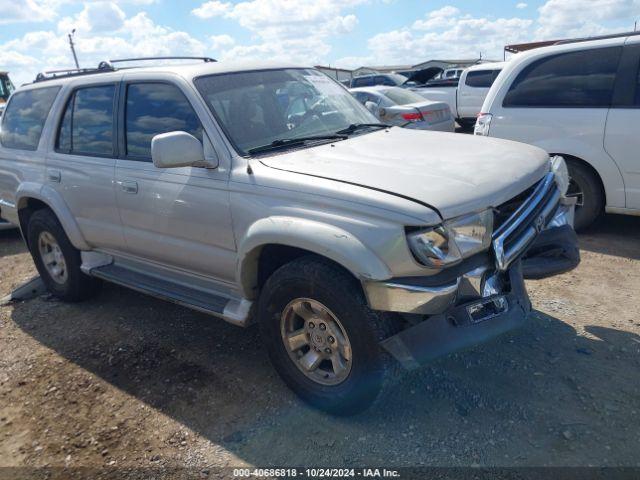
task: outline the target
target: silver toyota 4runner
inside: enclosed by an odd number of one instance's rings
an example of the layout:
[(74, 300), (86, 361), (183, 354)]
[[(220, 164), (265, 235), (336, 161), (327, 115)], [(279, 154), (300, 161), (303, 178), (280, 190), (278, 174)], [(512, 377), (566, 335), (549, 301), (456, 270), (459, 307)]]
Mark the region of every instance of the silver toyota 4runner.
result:
[(103, 279), (222, 318), (241, 327), (257, 321), (275, 369), (297, 394), (315, 406), (337, 414), (351, 414), (366, 408), (378, 396), (391, 356), (410, 369), (436, 357), (489, 339), (522, 324), (531, 308), (522, 278), (544, 277), (574, 268), (580, 260), (572, 225), (573, 205), (564, 196), (568, 182), (565, 163), (536, 148), (513, 142), (455, 134), (416, 131), (382, 125), (339, 84), (316, 70), (289, 65), (217, 63), (207, 58), (188, 64), (118, 69), (116, 61), (102, 63), (97, 69), (44, 75), (13, 93), (2, 119), (0, 146), (0, 215), (19, 226), (42, 279), (52, 294), (66, 301), (80, 301), (94, 294)]

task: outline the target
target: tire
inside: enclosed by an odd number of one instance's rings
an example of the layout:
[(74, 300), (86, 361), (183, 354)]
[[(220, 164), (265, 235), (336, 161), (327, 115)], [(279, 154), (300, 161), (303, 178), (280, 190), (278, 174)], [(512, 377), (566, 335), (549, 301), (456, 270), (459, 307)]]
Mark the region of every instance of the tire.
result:
[[(77, 302), (89, 298), (95, 294), (99, 288), (100, 281), (83, 273), (80, 268), (81, 262), (80, 252), (72, 245), (54, 213), (48, 209), (41, 209), (33, 213), (29, 220), (27, 228), (27, 235), (30, 251), (39, 274), (50, 293), (56, 297), (68, 302)], [(47, 255), (58, 260), (46, 261), (43, 255)]]
[(472, 131), (474, 128), (476, 121), (475, 119), (456, 119), (456, 121), (464, 131)]
[(571, 181), (568, 193), (569, 197), (577, 192), (581, 192), (582, 201), (582, 205), (577, 205), (575, 214), (574, 227), (576, 231), (582, 230), (590, 226), (599, 218), (603, 211), (604, 207), (604, 196), (599, 178), (592, 170), (580, 162), (569, 158), (566, 160)]
[[(385, 375), (391, 371), (390, 359), (377, 343), (398, 332), (398, 320), (393, 315), (372, 310), (368, 307), (359, 282), (339, 267), (319, 257), (309, 256), (296, 259), (277, 270), (267, 281), (261, 293), (258, 305), (258, 316), (262, 338), (266, 339), (269, 356), (277, 372), (288, 386), (303, 400), (315, 407), (336, 415), (352, 415), (367, 409), (378, 396), (385, 381)], [(326, 327), (326, 331), (335, 331), (336, 325), (343, 330), (350, 346), (351, 360), (342, 362), (349, 371), (342, 380), (337, 373), (329, 380), (327, 370), (331, 371), (324, 359), (315, 372), (305, 374), (292, 355), (305, 356), (316, 346), (311, 334), (307, 333), (308, 345), (293, 353), (286, 347), (283, 331), (286, 317), (302, 322), (306, 329), (311, 323), (296, 314), (286, 315), (291, 304), (300, 306), (297, 302), (305, 304), (304, 309), (326, 307), (338, 321)], [(323, 333), (318, 329), (327, 316), (317, 317), (316, 333)], [(331, 336), (322, 345), (331, 347)], [(325, 379), (309, 378), (312, 374), (318, 377), (325, 375)], [(340, 348), (334, 347), (333, 355), (338, 355)], [(319, 382), (340, 382), (331, 384), (324, 384)]]

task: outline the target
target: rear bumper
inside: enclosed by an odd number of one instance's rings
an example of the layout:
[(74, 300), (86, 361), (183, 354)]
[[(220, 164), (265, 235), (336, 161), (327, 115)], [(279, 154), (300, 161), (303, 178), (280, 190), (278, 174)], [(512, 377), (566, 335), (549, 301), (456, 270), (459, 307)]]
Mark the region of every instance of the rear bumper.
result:
[(422, 130), (430, 131), (453, 132), (455, 131), (455, 122), (451, 117), (450, 119), (435, 123), (431, 123), (424, 121), (417, 122), (413, 122), (407, 125), (404, 125), (404, 128)]

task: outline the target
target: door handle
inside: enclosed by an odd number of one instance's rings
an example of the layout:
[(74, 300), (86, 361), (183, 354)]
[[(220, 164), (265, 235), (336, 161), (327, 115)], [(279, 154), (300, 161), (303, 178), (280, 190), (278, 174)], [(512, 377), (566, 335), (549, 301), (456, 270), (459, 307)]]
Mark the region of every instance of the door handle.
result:
[(130, 194), (137, 194), (138, 192), (138, 186), (137, 182), (133, 181), (118, 181), (117, 183), (119, 184), (123, 192)]
[(48, 179), (52, 182), (59, 183), (61, 182), (61, 172), (57, 170), (53, 170), (49, 169), (48, 171), (47, 169), (47, 175)]

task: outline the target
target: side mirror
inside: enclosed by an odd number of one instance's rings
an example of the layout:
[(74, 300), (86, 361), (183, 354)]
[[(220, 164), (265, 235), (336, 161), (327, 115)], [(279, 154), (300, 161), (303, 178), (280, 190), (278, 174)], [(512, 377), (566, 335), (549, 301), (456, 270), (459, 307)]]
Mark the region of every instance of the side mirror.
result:
[(377, 116), (378, 112), (378, 108), (376, 104), (374, 102), (370, 101), (366, 101), (364, 105), (371, 113)]
[(151, 155), (154, 166), (158, 168), (173, 168), (195, 166), (214, 168), (218, 165), (217, 158), (205, 160), (205, 149), (200, 141), (192, 135), (183, 131), (174, 131), (156, 135), (152, 138), (151, 145)]

